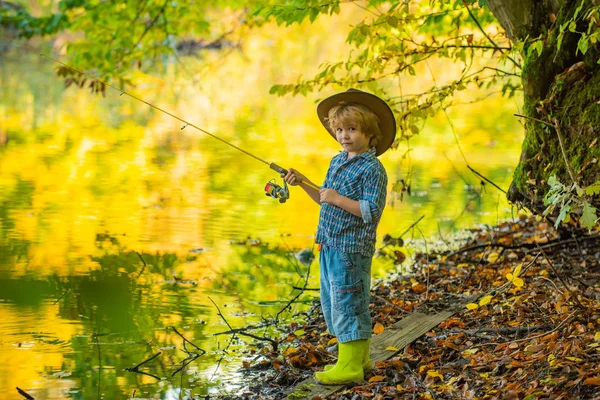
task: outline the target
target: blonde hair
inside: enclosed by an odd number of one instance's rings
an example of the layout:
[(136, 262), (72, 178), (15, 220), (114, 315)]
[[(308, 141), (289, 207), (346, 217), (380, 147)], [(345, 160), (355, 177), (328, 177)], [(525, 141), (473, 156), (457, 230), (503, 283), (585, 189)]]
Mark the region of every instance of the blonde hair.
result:
[(382, 134), (380, 129), (378, 116), (369, 108), (361, 104), (356, 103), (340, 102), (339, 104), (331, 108), (326, 119), (331, 132), (335, 133), (337, 127), (343, 123), (349, 123), (357, 126), (369, 138), (369, 145), (374, 148), (382, 138)]

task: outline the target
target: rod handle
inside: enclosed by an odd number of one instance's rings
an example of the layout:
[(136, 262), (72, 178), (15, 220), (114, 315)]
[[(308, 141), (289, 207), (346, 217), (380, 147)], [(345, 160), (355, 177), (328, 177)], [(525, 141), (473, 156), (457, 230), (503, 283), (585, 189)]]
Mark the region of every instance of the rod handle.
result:
[(271, 163), (269, 166), (271, 167), (269, 168), (281, 174), (287, 174), (288, 172), (285, 168), (281, 167), (278, 165), (274, 163)]
[[(288, 170), (274, 163), (272, 163), (269, 165), (271, 169), (279, 173), (284, 175), (288, 173)], [(302, 180), (301, 179), (299, 183), (303, 183), (310, 187), (318, 191), (321, 189), (319, 187), (309, 182)]]

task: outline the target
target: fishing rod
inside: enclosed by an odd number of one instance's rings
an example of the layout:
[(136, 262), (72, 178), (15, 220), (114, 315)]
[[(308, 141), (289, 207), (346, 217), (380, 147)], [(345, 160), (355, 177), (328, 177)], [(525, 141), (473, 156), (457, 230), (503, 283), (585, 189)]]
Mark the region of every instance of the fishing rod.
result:
[[(24, 44), (18, 43), (1, 35), (0, 38), (9, 42), (26, 50), (37, 54), (45, 58), (55, 62), (67, 68), (115, 90), (120, 93), (120, 97), (124, 94), (153, 108), (183, 123), (182, 130), (190, 126), (215, 139), (269, 166), (269, 168), (281, 174), (286, 175), (288, 170), (272, 162), (271, 163), (209, 132), (190, 122), (144, 100), (132, 94), (93, 76), (52, 57), (38, 51)], [(277, 184), (273, 178), (265, 186), (266, 195), (278, 199), (280, 203), (284, 203), (289, 197), (289, 190), (285, 181), (283, 187)], [(321, 189), (307, 180), (300, 180), (300, 182), (318, 191)]]

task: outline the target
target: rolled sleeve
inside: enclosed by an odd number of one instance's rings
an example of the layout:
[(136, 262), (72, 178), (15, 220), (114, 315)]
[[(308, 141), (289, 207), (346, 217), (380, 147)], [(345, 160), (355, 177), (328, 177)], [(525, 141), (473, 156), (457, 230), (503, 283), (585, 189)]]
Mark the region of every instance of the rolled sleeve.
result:
[(371, 204), (366, 200), (359, 200), (360, 209), (362, 216), (363, 221), (366, 223), (370, 223), (373, 221), (371, 211)]
[(364, 223), (373, 223), (378, 221), (382, 213), (386, 203), (387, 187), (387, 175), (384, 168), (381, 165), (381, 168), (375, 168), (364, 175), (363, 188), (363, 195), (359, 203)]

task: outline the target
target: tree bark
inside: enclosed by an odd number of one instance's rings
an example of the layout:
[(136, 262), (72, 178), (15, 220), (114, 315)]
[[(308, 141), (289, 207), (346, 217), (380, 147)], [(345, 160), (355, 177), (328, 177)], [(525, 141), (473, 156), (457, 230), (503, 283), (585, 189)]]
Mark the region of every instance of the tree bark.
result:
[[(508, 198), (513, 202), (525, 204), (534, 209), (540, 209), (543, 196), (547, 190), (545, 183), (552, 174), (556, 175), (558, 180), (569, 186), (573, 180), (572, 175), (579, 186), (586, 186), (599, 180), (600, 174), (597, 163), (600, 158), (600, 144), (593, 144), (600, 135), (600, 65), (596, 63), (600, 57), (599, 43), (591, 44), (585, 55), (576, 50), (581, 33), (587, 31), (587, 22), (579, 18), (576, 32), (565, 32), (561, 47), (557, 49), (560, 25), (572, 17), (582, 0), (488, 0), (488, 6), (512, 41), (537, 39), (541, 34), (545, 45), (541, 54), (536, 51), (524, 54), (522, 77), (524, 96), (523, 112), (527, 118), (524, 122), (526, 132), (519, 164), (515, 171)], [(580, 17), (592, 6), (600, 4), (600, 0), (585, 2)], [(560, 144), (559, 133), (564, 134), (564, 143)], [(562, 154), (567, 154), (568, 166)]]

